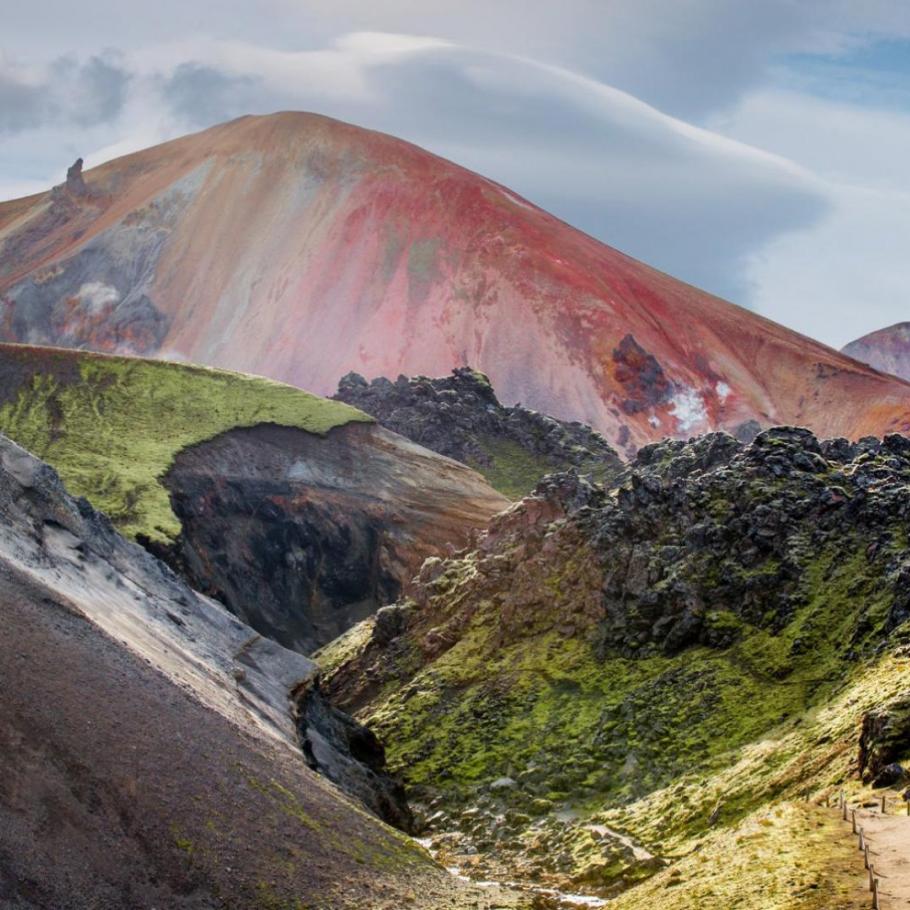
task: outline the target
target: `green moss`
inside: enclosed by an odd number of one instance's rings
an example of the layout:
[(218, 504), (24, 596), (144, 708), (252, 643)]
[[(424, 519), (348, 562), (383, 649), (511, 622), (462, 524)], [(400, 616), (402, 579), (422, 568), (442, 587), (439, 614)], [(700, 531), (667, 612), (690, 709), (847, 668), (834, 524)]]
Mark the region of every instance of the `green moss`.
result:
[(123, 533), (162, 542), (172, 541), (181, 530), (161, 480), (179, 451), (231, 429), (270, 422), (322, 435), (340, 424), (371, 419), (349, 406), (320, 398), (282, 384), (260, 378), (182, 364), (76, 353), (69, 355), (78, 365), (78, 382), (55, 373), (42, 373), (41, 360), (36, 360), (31, 381), (19, 390), (17, 397), (0, 407), (0, 431), (54, 466), (72, 493), (85, 496), (106, 513)]
[[(389, 676), (364, 716), (386, 742), (391, 765), (419, 793), (440, 795), (453, 813), (476, 798), (477, 788), (507, 774), (520, 784), (498, 796), (537, 818), (541, 801), (572, 810), (653, 847), (655, 853), (686, 849), (718, 828), (727, 829), (778, 800), (817, 790), (845, 777), (856, 748), (857, 727), (863, 710), (897, 685), (897, 676), (869, 663), (893, 594), (882, 569), (888, 554), (871, 563), (863, 537), (839, 539), (805, 561), (802, 575), (793, 584), (792, 611), (783, 627), (751, 625), (728, 609), (709, 610), (704, 621), (714, 647), (694, 646), (679, 654), (641, 657), (600, 656), (590, 640), (553, 630), (553, 617), (571, 616), (572, 586), (591, 556), (582, 549), (560, 562), (561, 572), (533, 583), (547, 594), (520, 619), (522, 633), (504, 635), (501, 603), (477, 594), (475, 557), (453, 561), (433, 585), (432, 614), (437, 630), (458, 629), (455, 645), (411, 674)], [(599, 888), (628, 887), (637, 872), (634, 864), (583, 858), (584, 831), (580, 829), (573, 869)], [(757, 579), (777, 574), (776, 561), (741, 571)], [(639, 869), (641, 876), (651, 875), (654, 866)]]
[(373, 619), (369, 618), (360, 622), (320, 649), (311, 656), (318, 664), (325, 674), (330, 674), (339, 666), (351, 659), (363, 649), (369, 642), (372, 635), (374, 623)]
[[(567, 464), (532, 453), (515, 441), (503, 437), (480, 436), (477, 441), (490, 460), (489, 465), (471, 461), (470, 466), (482, 474), (497, 491), (515, 501), (531, 493), (542, 477), (549, 473), (566, 470)], [(598, 481), (602, 481), (607, 474), (607, 467), (602, 461), (592, 461), (579, 466), (578, 471), (582, 474), (590, 474)]]
[(491, 461), (488, 465), (472, 461), (469, 465), (485, 477), (494, 489), (513, 500), (520, 499), (532, 491), (541, 477), (555, 469), (548, 460), (534, 455), (512, 440), (484, 437), (478, 441)]

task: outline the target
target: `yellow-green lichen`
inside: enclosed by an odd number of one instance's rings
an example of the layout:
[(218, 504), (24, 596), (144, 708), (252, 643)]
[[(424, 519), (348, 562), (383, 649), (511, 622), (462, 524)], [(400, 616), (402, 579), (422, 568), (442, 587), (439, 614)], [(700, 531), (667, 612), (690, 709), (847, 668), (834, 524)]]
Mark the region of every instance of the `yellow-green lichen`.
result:
[(702, 841), (698, 849), (609, 904), (616, 910), (710, 910), (827, 910), (832, 907), (848, 910), (868, 906), (868, 897), (863, 888), (862, 863), (857, 861), (855, 843), (838, 824), (834, 813), (805, 803), (782, 803), (752, 814), (735, 828), (716, 832)]
[[(496, 490), (513, 500), (518, 500), (532, 492), (541, 478), (550, 473), (566, 470), (566, 462), (533, 453), (516, 441), (507, 438), (482, 435), (477, 439), (490, 463), (470, 462), (470, 466), (482, 474)], [(601, 460), (591, 459), (579, 465), (577, 471), (582, 474), (590, 474), (597, 481), (603, 481), (608, 471), (608, 465)]]
[(366, 415), (344, 404), (317, 397), (286, 385), (261, 378), (183, 364), (71, 352), (57, 352), (43, 364), (40, 350), (8, 346), (0, 354), (2, 358), (19, 357), (33, 370), (14, 398), (0, 405), (0, 431), (55, 467), (72, 493), (84, 496), (106, 513), (123, 533), (165, 543), (174, 539), (181, 529), (161, 480), (178, 452), (233, 428), (268, 423), (293, 427), (320, 434), (351, 421), (370, 421)]

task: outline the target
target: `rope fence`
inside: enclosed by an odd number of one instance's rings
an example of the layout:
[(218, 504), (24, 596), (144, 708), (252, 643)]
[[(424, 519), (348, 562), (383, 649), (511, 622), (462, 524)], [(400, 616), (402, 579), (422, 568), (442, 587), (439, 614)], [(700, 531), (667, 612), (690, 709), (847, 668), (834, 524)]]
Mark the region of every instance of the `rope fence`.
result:
[[(882, 910), (879, 891), (880, 881), (871, 858), (869, 842), (865, 830), (862, 825), (857, 823), (857, 809), (849, 806), (845, 791), (841, 790), (838, 796), (837, 809), (843, 821), (851, 823), (852, 833), (858, 840), (858, 849), (863, 855), (864, 867), (868, 875), (868, 887), (871, 894), (873, 910)], [(873, 810), (878, 808), (882, 816), (888, 814), (889, 802), (893, 807), (894, 799), (882, 794), (880, 804), (876, 801)], [(904, 798), (907, 814), (910, 817), (910, 790)], [(829, 795), (825, 800), (825, 805), (830, 807), (831, 799)]]

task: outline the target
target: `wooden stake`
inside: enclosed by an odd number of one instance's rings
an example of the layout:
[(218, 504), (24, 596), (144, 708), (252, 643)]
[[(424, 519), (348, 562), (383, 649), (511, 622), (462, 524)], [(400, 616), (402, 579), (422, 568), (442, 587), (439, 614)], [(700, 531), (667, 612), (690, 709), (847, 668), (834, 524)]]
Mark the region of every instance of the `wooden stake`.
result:
[(867, 871), (870, 867), (869, 858), (869, 848), (867, 842), (864, 846), (864, 866)]
[(886, 797), (883, 793), (881, 800), (881, 812), (883, 815), (886, 814)]
[(857, 833), (856, 818), (856, 809), (851, 810), (852, 831), (855, 835)]
[(880, 910), (880, 906), (878, 890), (878, 886), (879, 882), (878, 878), (874, 878), (872, 888), (872, 904), (873, 910)]
[(864, 832), (862, 827), (860, 827), (859, 832), (858, 848), (860, 851), (864, 851), (865, 847)]
[(869, 881), (869, 885), (871, 891), (874, 886), (875, 875), (874, 871), (874, 867), (873, 863), (868, 865)]

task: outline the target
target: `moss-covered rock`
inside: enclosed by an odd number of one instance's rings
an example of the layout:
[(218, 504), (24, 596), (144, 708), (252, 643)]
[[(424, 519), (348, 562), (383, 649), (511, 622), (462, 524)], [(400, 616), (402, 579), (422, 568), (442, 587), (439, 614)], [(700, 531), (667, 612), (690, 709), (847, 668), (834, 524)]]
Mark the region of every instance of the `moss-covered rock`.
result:
[(561, 421), (518, 405), (512, 407), (501, 405), (486, 374), (465, 366), (442, 378), (400, 376), (395, 382), (381, 377), (369, 383), (356, 373), (343, 377), (335, 397), (371, 414), (383, 425), (432, 450), (472, 466), (486, 477), (493, 487), (514, 500), (530, 493), (545, 474), (574, 468), (602, 480), (618, 472), (622, 466), (618, 455), (601, 435), (581, 423)]
[[(574, 881), (605, 895), (624, 889), (718, 830), (727, 830), (783, 798), (823, 791), (855, 772), (862, 717), (874, 704), (899, 698), (906, 661), (892, 654), (905, 632), (906, 521), (910, 515), (910, 458), (905, 440), (820, 443), (806, 431), (784, 428), (765, 432), (748, 446), (722, 434), (646, 448), (608, 495), (570, 475), (549, 479), (530, 497), (495, 519), (474, 552), (424, 566), (405, 625), (398, 637), (377, 639), (366, 626), (336, 648), (328, 685), (340, 703), (357, 711), (386, 741), (392, 766), (405, 776), (417, 801), (425, 800), (430, 829), (450, 837), (448, 851), (487, 875), (504, 864), (521, 875), (570, 887)], [(592, 861), (590, 826), (606, 831)], [(489, 783), (505, 775), (517, 786), (490, 791)], [(526, 817), (497, 835), (510, 811)]]

